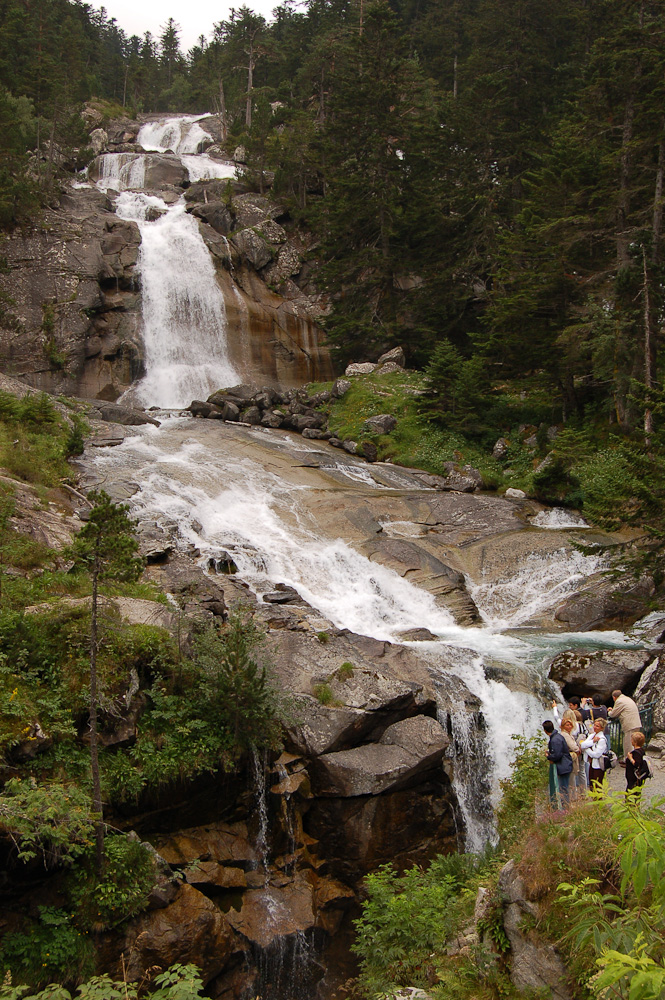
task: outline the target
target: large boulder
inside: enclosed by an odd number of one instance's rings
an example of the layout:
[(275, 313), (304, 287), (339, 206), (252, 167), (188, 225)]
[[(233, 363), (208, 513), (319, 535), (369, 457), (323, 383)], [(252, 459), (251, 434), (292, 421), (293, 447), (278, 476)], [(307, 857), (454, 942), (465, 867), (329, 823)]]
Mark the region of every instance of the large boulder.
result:
[(367, 362), (365, 363), (353, 363), (348, 365), (345, 371), (345, 376), (349, 377), (350, 376), (371, 374), (377, 368), (376, 364)]
[(642, 674), (634, 695), (635, 699), (641, 707), (654, 702), (653, 719), (654, 730), (659, 733), (665, 732), (665, 653), (661, 652), (651, 657), (651, 662), (647, 665)]
[(406, 361), (405, 354), (403, 348), (401, 347), (396, 347), (383, 354), (378, 358), (377, 365), (382, 366), (388, 364), (394, 364), (400, 368), (404, 368)]
[(586, 631), (616, 625), (623, 628), (643, 615), (648, 608), (648, 603), (655, 591), (654, 582), (650, 575), (644, 574), (639, 580), (629, 578), (620, 582), (613, 578), (608, 579), (600, 576), (588, 586), (564, 599), (556, 609), (554, 616), (557, 621), (565, 623), (572, 630)]
[(611, 693), (615, 689), (632, 690), (645, 667), (654, 657), (654, 653), (647, 650), (603, 650), (587, 653), (574, 650), (560, 653), (552, 661), (549, 668), (549, 676), (561, 687), (565, 697), (573, 695), (584, 696), (596, 695), (603, 701), (609, 701)]
[(280, 248), (274, 261), (264, 270), (263, 275), (264, 279), (269, 285), (276, 286), (281, 285), (290, 278), (298, 274), (302, 267), (302, 259), (296, 248), (287, 244)]
[(233, 225), (233, 217), (226, 204), (220, 201), (215, 201), (201, 204), (197, 203), (188, 206), (187, 211), (195, 217), (210, 226), (217, 232), (226, 236), (232, 231)]
[(135, 426), (149, 424), (159, 427), (161, 422), (148, 415), (144, 411), (110, 402), (96, 401), (90, 401), (93, 406), (89, 414), (109, 423), (118, 423), (127, 426)]
[(164, 969), (175, 963), (195, 964), (206, 984), (223, 970), (234, 952), (238, 951), (240, 942), (229, 920), (211, 900), (190, 885), (184, 883), (173, 902), (166, 907), (149, 912), (132, 921), (127, 926), (121, 948), (124, 961), (127, 980), (131, 982), (141, 979), (156, 966)]
[(258, 270), (270, 263), (274, 255), (274, 251), (271, 245), (259, 231), (255, 229), (246, 228), (234, 234), (231, 238), (232, 242), (242, 257)]
[(257, 849), (250, 841), (247, 825), (243, 822), (229, 824), (218, 822), (204, 826), (196, 827), (154, 837), (151, 842), (162, 858), (171, 866), (190, 866), (199, 860), (212, 861), (219, 864), (249, 866), (256, 864), (258, 860)]
[(396, 427), (397, 421), (393, 415), (389, 414), (381, 414), (372, 417), (365, 421), (363, 429), (372, 434), (380, 435), (389, 433)]
[(394, 724), (388, 728), (378, 742), (320, 756), (316, 763), (314, 788), (318, 795), (328, 797), (349, 797), (377, 795), (422, 779), (425, 773), (440, 763), (450, 740), (442, 726), (434, 719), (419, 715)]
[(525, 920), (531, 922), (538, 917), (538, 909), (526, 896), (525, 888), (514, 861), (510, 860), (500, 872), (498, 888), (504, 903), (503, 926), (510, 943), (510, 973), (513, 984), (521, 991), (533, 992), (555, 1000), (571, 1000), (574, 995), (570, 975), (554, 944), (534, 940), (522, 927)]
[(236, 228), (241, 229), (258, 226), (266, 220), (275, 219), (284, 214), (284, 209), (262, 195), (253, 193), (246, 193), (234, 197), (232, 203), (233, 211), (236, 217)]

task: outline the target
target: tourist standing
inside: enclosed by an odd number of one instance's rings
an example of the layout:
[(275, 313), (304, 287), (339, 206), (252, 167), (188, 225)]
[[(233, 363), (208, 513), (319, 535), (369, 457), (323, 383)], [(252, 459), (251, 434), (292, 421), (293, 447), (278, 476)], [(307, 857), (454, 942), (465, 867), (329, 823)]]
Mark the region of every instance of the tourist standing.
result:
[(570, 779), (573, 768), (572, 758), (566, 742), (562, 734), (555, 732), (554, 725), (549, 719), (543, 722), (543, 728), (549, 739), (548, 748), (546, 752), (546, 757), (556, 768), (560, 792), (563, 806), (568, 804)]
[(609, 710), (608, 717), (620, 721), (623, 735), (623, 754), (626, 758), (632, 748), (632, 733), (641, 729), (641, 721), (638, 707), (635, 701), (617, 689), (612, 692), (614, 706)]
[(638, 731), (632, 733), (631, 742), (631, 751), (626, 757), (626, 787), (627, 799), (630, 795), (634, 801), (639, 801), (641, 794), (641, 789), (647, 776), (647, 770), (644, 762), (646, 737), (642, 732)]
[(577, 721), (569, 718), (564, 718), (561, 723), (561, 734), (564, 738), (571, 756), (573, 767), (572, 771), (571, 784), (574, 793), (583, 791), (585, 786), (584, 782), (580, 780), (582, 773), (580, 767), (580, 757), (582, 752), (574, 736), (574, 724)]
[(605, 776), (605, 762), (604, 755), (608, 748), (607, 740), (604, 734), (606, 723), (604, 719), (597, 718), (594, 722), (594, 732), (580, 744), (580, 748), (584, 751), (587, 768), (587, 778), (590, 789), (601, 789)]

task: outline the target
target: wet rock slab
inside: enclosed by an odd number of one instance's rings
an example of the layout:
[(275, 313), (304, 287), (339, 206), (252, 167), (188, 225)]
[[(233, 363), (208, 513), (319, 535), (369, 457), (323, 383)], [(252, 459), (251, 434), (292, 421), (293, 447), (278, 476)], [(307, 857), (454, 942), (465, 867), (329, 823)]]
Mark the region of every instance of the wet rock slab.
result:
[(314, 789), (319, 795), (352, 797), (380, 794), (419, 778), (441, 761), (450, 741), (444, 729), (436, 720), (421, 715), (399, 722), (389, 727), (378, 742), (320, 756), (316, 761)]

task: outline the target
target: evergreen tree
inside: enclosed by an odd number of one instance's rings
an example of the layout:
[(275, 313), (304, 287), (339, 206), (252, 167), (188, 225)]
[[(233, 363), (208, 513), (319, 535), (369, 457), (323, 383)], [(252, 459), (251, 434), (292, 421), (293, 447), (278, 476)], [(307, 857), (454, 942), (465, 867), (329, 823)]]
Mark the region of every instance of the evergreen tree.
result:
[(135, 555), (139, 546), (134, 536), (134, 526), (127, 516), (127, 506), (115, 504), (104, 491), (94, 491), (87, 496), (92, 506), (88, 519), (72, 544), (70, 551), (76, 565), (83, 567), (89, 572), (92, 584), (90, 646), (90, 750), (93, 793), (92, 801), (95, 818), (96, 862), (97, 874), (101, 874), (104, 862), (104, 825), (98, 750), (98, 686), (97, 658), (99, 634), (99, 607), (100, 589), (106, 582), (136, 582), (143, 569), (143, 561)]

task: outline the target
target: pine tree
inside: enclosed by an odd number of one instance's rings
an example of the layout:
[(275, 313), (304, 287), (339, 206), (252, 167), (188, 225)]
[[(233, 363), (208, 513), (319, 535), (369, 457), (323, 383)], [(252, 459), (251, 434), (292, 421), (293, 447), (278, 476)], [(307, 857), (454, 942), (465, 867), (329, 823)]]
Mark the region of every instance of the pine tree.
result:
[(104, 491), (94, 491), (87, 496), (92, 506), (87, 520), (71, 547), (71, 555), (76, 565), (85, 568), (90, 574), (92, 585), (90, 642), (90, 750), (93, 793), (92, 802), (95, 815), (96, 866), (98, 875), (102, 873), (104, 861), (104, 823), (98, 751), (98, 687), (97, 656), (99, 636), (99, 618), (100, 588), (108, 582), (132, 582), (138, 579), (143, 569), (143, 561), (135, 555), (139, 546), (134, 536), (134, 526), (127, 516), (127, 506), (115, 504)]

